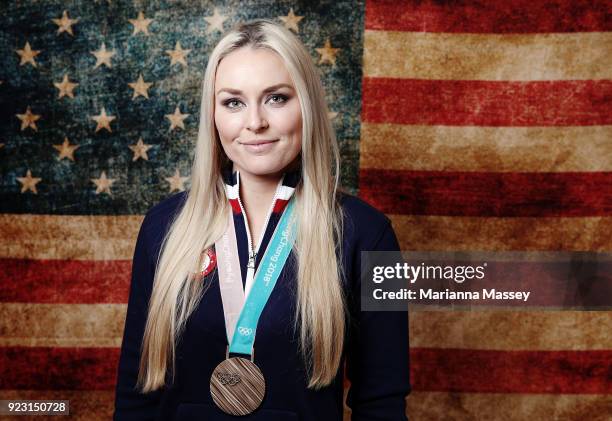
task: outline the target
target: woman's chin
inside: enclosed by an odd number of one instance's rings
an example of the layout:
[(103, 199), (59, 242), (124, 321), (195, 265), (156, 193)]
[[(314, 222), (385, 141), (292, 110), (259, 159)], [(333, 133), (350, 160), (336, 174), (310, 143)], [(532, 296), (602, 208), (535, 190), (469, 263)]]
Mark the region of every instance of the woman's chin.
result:
[(264, 177), (279, 176), (291, 168), (296, 167), (296, 160), (299, 160), (299, 155), (292, 159), (286, 156), (281, 156), (277, 155), (273, 155), (252, 157), (246, 157), (242, 156), (238, 159), (234, 160), (234, 168), (242, 173), (247, 173), (254, 176)]
[(266, 165), (252, 166), (252, 165), (240, 167), (237, 169), (244, 175), (248, 175), (256, 177), (276, 177), (282, 175), (283, 171), (283, 167), (277, 164), (275, 165)]

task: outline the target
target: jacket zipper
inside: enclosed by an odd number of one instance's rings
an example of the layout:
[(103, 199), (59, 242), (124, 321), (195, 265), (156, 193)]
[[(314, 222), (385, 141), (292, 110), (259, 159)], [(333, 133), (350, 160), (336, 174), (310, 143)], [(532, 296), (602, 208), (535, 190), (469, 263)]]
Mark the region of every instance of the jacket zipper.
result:
[(239, 188), (240, 180), (240, 175), (238, 172), (238, 200), (243, 216), (247, 234), (247, 238), (249, 255), (247, 267), (247, 272), (245, 286), (245, 299), (250, 291), (255, 273), (255, 261), (262, 241), (264, 236), (277, 199), (279, 188), (282, 184), (282, 178), (275, 191), (272, 202), (265, 221), (257, 246), (257, 250), (254, 250), (247, 216), (244, 207), (240, 198)]

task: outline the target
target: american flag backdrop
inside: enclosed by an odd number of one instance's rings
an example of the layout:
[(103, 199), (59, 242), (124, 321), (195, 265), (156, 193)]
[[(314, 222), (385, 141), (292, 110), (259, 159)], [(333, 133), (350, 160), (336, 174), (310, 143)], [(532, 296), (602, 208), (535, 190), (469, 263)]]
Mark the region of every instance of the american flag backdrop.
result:
[[(0, 399), (69, 399), (73, 419), (109, 419), (112, 413), (116, 372), (128, 294), (132, 254), (140, 223), (146, 210), (163, 198), (189, 187), (190, 163), (197, 134), (201, 81), (210, 51), (225, 32), (238, 22), (265, 17), (283, 24), (301, 38), (319, 68), (342, 150), (344, 185), (391, 216), (403, 250), (606, 252), (612, 247), (612, 1), (530, 0), (444, 1), (277, 1), (11, 0), (0, 4), (0, 329)], [(412, 420), (525, 420), (612, 420), (612, 312), (601, 311), (494, 310), (475, 312), (425, 311), (410, 313), (412, 393), (408, 400), (408, 412)]]
[[(360, 151), (360, 195), (391, 216), (403, 250), (485, 251), (609, 251), (612, 247), (612, 37), (612, 1), (491, 0), (487, 1), (366, 1)], [(485, 311), (414, 312), (410, 314), (412, 379), (414, 391), (408, 400), (410, 416), (415, 420), (612, 420), (612, 312), (512, 310)]]

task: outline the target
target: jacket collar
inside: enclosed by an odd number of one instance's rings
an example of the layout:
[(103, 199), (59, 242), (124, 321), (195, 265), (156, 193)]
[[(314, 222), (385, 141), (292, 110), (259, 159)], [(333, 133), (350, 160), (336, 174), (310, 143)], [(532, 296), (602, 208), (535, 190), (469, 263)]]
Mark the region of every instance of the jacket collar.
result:
[[(295, 190), (301, 179), (301, 168), (299, 168), (285, 172), (283, 176), (281, 185), (277, 189), (275, 196), (275, 202), (273, 206), (273, 212), (278, 213), (282, 212), (293, 195)], [(239, 198), (239, 175), (238, 171), (233, 171), (231, 163), (223, 169), (222, 174), (228, 199), (235, 215), (242, 213)]]
[[(301, 166), (299, 167), (288, 171), (284, 173), (283, 182), (284, 186), (290, 187), (295, 189), (299, 183), (302, 177)], [(222, 170), (222, 176), (223, 180), (226, 185), (233, 186), (238, 184), (238, 171), (234, 171), (232, 168), (232, 164), (230, 161), (229, 165), (225, 166)]]

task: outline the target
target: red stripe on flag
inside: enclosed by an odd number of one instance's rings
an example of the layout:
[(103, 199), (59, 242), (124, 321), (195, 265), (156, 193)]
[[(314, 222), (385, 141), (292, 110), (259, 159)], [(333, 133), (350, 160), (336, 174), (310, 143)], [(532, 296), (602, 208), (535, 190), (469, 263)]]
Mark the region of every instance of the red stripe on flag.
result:
[[(609, 286), (612, 285), (612, 262), (602, 260), (588, 270), (588, 278), (575, 277), (584, 272), (575, 272), (568, 283), (567, 261), (560, 259), (553, 262), (545, 261), (518, 261), (498, 262), (489, 258), (484, 280), (471, 279), (469, 288), (461, 287), (457, 290), (479, 291), (483, 288), (491, 289), (506, 290), (510, 287), (514, 290), (531, 292), (528, 303), (514, 300), (493, 302), (489, 300), (476, 301), (472, 300), (454, 300), (453, 304), (468, 304), (472, 306), (480, 305), (506, 307), (519, 306), (523, 308), (551, 306), (557, 307), (578, 306), (588, 307), (609, 305), (612, 299)], [(100, 280), (93, 276), (83, 278), (76, 281), (72, 278), (56, 279), (52, 284), (27, 278), (20, 288), (6, 282), (0, 290), (0, 302), (34, 304), (38, 303), (53, 304), (92, 304), (111, 303), (126, 304), (128, 295), (128, 278), (124, 279), (123, 285), (98, 288), (94, 285)], [(443, 291), (448, 286), (448, 280), (444, 278), (435, 279), (433, 273), (428, 281), (429, 287)], [(55, 273), (49, 268), (49, 276), (62, 274), (62, 265), (57, 265)], [(441, 305), (437, 301), (423, 300), (425, 304)], [(6, 260), (0, 260), (0, 270), (6, 266)], [(574, 297), (575, 301), (569, 302), (567, 297)], [(64, 262), (67, 267), (74, 262)]]
[[(498, 393), (612, 393), (612, 351), (504, 351), (449, 349), (412, 348), (411, 353), (411, 380), (415, 391), (442, 391)], [(57, 390), (66, 389), (75, 390), (109, 390), (115, 387), (119, 348), (47, 348), (5, 347), (0, 349), (0, 389)]]
[(411, 380), (414, 390), (421, 391), (468, 392), (483, 393), (529, 393), (578, 394), (612, 394), (612, 350), (590, 351), (505, 351), (458, 349), (412, 348), (410, 352), (411, 360)]
[(0, 347), (0, 388), (5, 389), (54, 390), (66, 389), (71, 390), (111, 390), (115, 387), (117, 366), (120, 352), (119, 348), (63, 348), (29, 347)]
[(527, 217), (556, 216), (575, 217), (612, 215), (612, 172), (572, 173), (510, 173), (422, 171), (409, 171), (374, 169), (361, 169), (360, 174), (360, 196), (385, 213), (415, 215), (427, 215), (501, 217), (506, 216)]
[(131, 272), (131, 261), (120, 260), (110, 261), (52, 260), (12, 259), (0, 259), (0, 302), (55, 303), (79, 303), (83, 304), (96, 303), (127, 303)]
[(451, 2), (427, 1), (367, 0), (366, 7), (365, 28), (371, 30), (441, 32), (462, 33), (531, 33), (607, 31), (612, 30), (612, 3), (606, 0), (597, 0), (586, 2), (578, 2), (570, 0), (549, 0), (543, 1), (521, 0), (491, 0), (484, 2)]
[(470, 125), (497, 126), (571, 126), (612, 124), (612, 80), (513, 82), (501, 81), (426, 80), (381, 78), (363, 78), (363, 108), (362, 121), (372, 123), (382, 123), (465, 126)]

